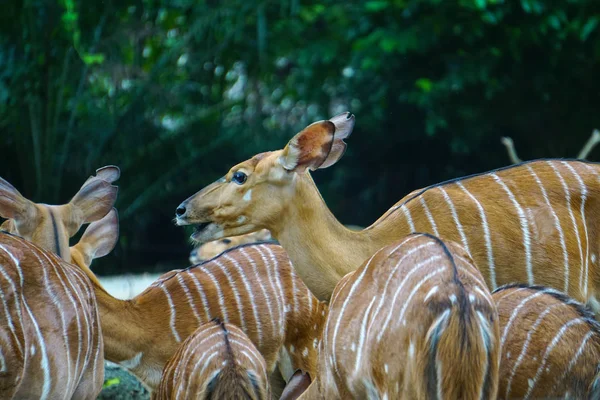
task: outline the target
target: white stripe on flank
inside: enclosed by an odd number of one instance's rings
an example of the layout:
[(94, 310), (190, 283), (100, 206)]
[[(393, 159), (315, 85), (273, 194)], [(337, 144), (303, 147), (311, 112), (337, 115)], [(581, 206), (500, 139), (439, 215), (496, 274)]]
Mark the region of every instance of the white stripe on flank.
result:
[(550, 393), (556, 393), (555, 388), (565, 379), (577, 362), (579, 358), (583, 352), (588, 341), (595, 333), (594, 331), (590, 330), (583, 339), (581, 344), (575, 355), (571, 360), (567, 368), (563, 374), (560, 379), (556, 380), (555, 386)]
[[(488, 321), (484, 315), (480, 311), (476, 311), (476, 313), (480, 322), (479, 325), (480, 334), (486, 351), (485, 354), (486, 359), (485, 366), (485, 370), (483, 376), (487, 376), (490, 365), (490, 361), (488, 357), (491, 345), (490, 341), (491, 339), (492, 332), (490, 332), (490, 327)], [(483, 398), (483, 391), (485, 387), (485, 384), (480, 384), (480, 392), (478, 398)]]
[(437, 286), (433, 286), (427, 294), (424, 299), (424, 302), (428, 302), (426, 301), (434, 294), (438, 291), (438, 286), (436, 285)]
[(279, 317), (278, 326), (273, 318), (271, 324), (273, 328), (274, 336), (277, 336), (276, 330), (277, 326), (281, 327), (279, 332), (281, 332), (283, 324), (284, 312), (284, 305), (282, 305), (282, 299), (279, 298), (272, 275), (271, 269), (269, 268), (269, 264), (270, 264), (262, 250), (262, 246), (258, 246), (254, 247), (259, 254), (263, 261), (263, 265), (265, 270), (266, 270), (269, 283), (271, 289), (270, 294), (272, 294), (276, 302), (277, 310)]
[(497, 305), (493, 304), (493, 300), (488, 293), (484, 292), (479, 286), (475, 285), (474, 288), (474, 290), (478, 292), (488, 303), (493, 309)]
[(227, 254), (224, 254), (225, 259), (229, 260), (235, 268), (238, 274), (241, 278), (251, 304), (252, 309), (255, 322), (255, 326), (258, 336), (259, 347), (263, 348), (262, 347), (263, 334), (262, 331), (262, 325), (259, 316), (254, 295), (253, 290), (246, 276), (246, 272), (242, 268), (238, 262)]
[[(55, 276), (62, 287), (64, 296), (65, 294), (72, 305), (76, 321), (78, 340), (78, 350), (74, 373), (77, 374), (79, 371), (83, 342), (82, 335), (84, 327), (85, 328), (89, 329), (90, 323), (87, 318), (87, 313), (82, 313), (80, 309), (84, 302), (79, 297), (79, 293), (76, 289), (76, 285), (74, 285), (69, 281), (71, 288), (68, 288), (57, 269), (57, 264), (44, 253), (40, 253), (48, 262), (49, 266), (53, 268)], [(44, 263), (36, 252), (32, 252), (36, 257), (44, 273), (44, 277), (48, 291), (51, 286), (48, 277), (46, 267)], [(70, 385), (71, 377), (70, 362), (67, 362), (68, 370), (67, 388), (71, 389)], [(82, 369), (84, 369), (88, 358), (88, 353), (91, 346), (88, 336), (88, 344)], [(64, 311), (60, 306), (59, 311), (62, 320)], [(72, 294), (73, 292), (78, 298), (79, 302), (76, 302)], [(84, 317), (84, 322), (81, 321), (79, 315), (81, 312)], [(68, 349), (69, 340), (65, 335), (65, 339)], [(70, 351), (67, 350), (68, 356), (70, 360)], [(64, 392), (68, 392), (71, 390), (67, 390)]]
[[(275, 277), (275, 281), (279, 291), (282, 301), (282, 306), (285, 311), (285, 295), (282, 288), (278, 262), (275, 256), (270, 247), (271, 246), (262, 245), (259, 247), (265, 248), (269, 254), (272, 261), (272, 266)], [(280, 332), (281, 336), (285, 336), (285, 319), (282, 319), (280, 326)], [(282, 314), (282, 318), (285, 318), (285, 314)]]
[(545, 354), (533, 380), (529, 387), (528, 391), (525, 396), (525, 400), (529, 398), (536, 385), (538, 380), (545, 368), (546, 363), (549, 355), (554, 348), (558, 343), (567, 330), (570, 326), (578, 324), (585, 323), (585, 320), (581, 318), (577, 318), (570, 321), (565, 324), (554, 338), (546, 350)]
[[(580, 211), (583, 228), (586, 241), (585, 269), (585, 275), (584, 275), (583, 268), (581, 268), (579, 284), (580, 290), (583, 284), (583, 296), (587, 298), (588, 286), (588, 271), (589, 263), (588, 265), (589, 255), (589, 240), (586, 221), (585, 218), (585, 204), (587, 196), (587, 189), (584, 182), (580, 176), (571, 165), (564, 161), (563, 160), (562, 164), (569, 169), (579, 183), (581, 191), (581, 202)], [(582, 278), (583, 274), (585, 277), (585, 282)]]
[[(21, 293), (20, 291), (17, 291), (16, 284), (2, 267), (0, 263), (0, 272), (8, 282), (10, 286), (12, 291), (15, 295), (15, 296)], [(13, 262), (18, 273), (21, 278), (21, 289), (23, 284), (23, 279), (21, 274), (19, 262), (7, 249), (0, 245), (0, 250), (4, 251), (10, 257)], [(20, 324), (22, 326), (23, 322), (22, 317), (22, 313), (19, 300), (16, 297), (14, 300), (16, 310), (16, 314)], [(22, 355), (24, 353), (23, 348), (20, 340), (16, 339), (17, 345)], [(8, 312), (6, 315), (9, 316)], [(16, 330), (15, 333), (16, 336)]]
[(509, 399), (509, 395), (511, 390), (512, 381), (527, 352), (529, 344), (531, 341), (533, 334), (534, 334), (544, 318), (554, 307), (560, 306), (564, 305), (561, 303), (557, 303), (551, 305), (541, 313), (535, 322), (530, 328), (527, 333), (526, 339), (517, 358), (507, 382), (505, 398)]
[(342, 321), (345, 310), (349, 302), (352, 298), (353, 293), (360, 284), (366, 273), (369, 269), (369, 266), (372, 260), (381, 250), (379, 250), (371, 256), (367, 263), (365, 267), (363, 267), (361, 273), (352, 285), (348, 294), (345, 298), (339, 313), (334, 329), (332, 341), (333, 357), (333, 363), (337, 370), (337, 360), (336, 353), (337, 355), (336, 347), (337, 335), (340, 325)]
[[(401, 310), (398, 320), (402, 322), (403, 326), (406, 326), (406, 320), (404, 319), (404, 315), (412, 299), (421, 287), (425, 283), (434, 276), (438, 274), (446, 269), (446, 267), (440, 267), (424, 276), (413, 288), (411, 292), (405, 301)], [(392, 304), (396, 304), (395, 303), (396, 298), (400, 291), (397, 291), (394, 297)], [(386, 329), (387, 323), (382, 330), (382, 332)]]
[(242, 303), (239, 292), (231, 275), (226, 265), (219, 262), (218, 259), (213, 259), (211, 262), (218, 266), (225, 276), (233, 292), (238, 311), (241, 324), (240, 328), (241, 327), (244, 332), (248, 332), (246, 322), (244, 316), (243, 304)]
[(491, 173), (490, 175), (503, 189), (506, 193), (513, 204), (517, 212), (523, 235), (523, 242), (525, 250), (525, 257), (528, 280), (529, 285), (534, 285), (534, 278), (532, 269), (530, 236), (527, 218), (522, 208), (509, 188), (495, 173)]
[(229, 318), (224, 300), (224, 296), (219, 283), (211, 272), (210, 272), (204, 265), (200, 266), (200, 270), (209, 277), (216, 289), (218, 298), (219, 308), (220, 313), (222, 316), (223, 322), (229, 322)]
[(0, 372), (6, 372), (7, 370), (6, 361), (4, 356), (2, 352), (2, 348), (0, 346)]
[(203, 321), (201, 319), (198, 313), (193, 299), (191, 295), (191, 293), (183, 278), (180, 274), (176, 274), (176, 277), (179, 284), (183, 290), (186, 296), (187, 301), (197, 321), (198, 325), (202, 324)]
[(463, 227), (460, 221), (454, 204), (452, 200), (446, 191), (442, 186), (438, 186), (438, 188), (441, 192), (450, 210), (456, 227), (461, 238), (462, 243), (464, 248), (469, 256), (471, 258), (471, 254), (469, 249), (468, 242), (467, 238), (464, 232)]
[[(383, 306), (387, 291), (390, 283), (393, 279), (399, 267), (403, 262), (405, 258), (422, 249), (436, 244), (432, 241), (430, 241), (413, 248), (412, 248), (405, 253), (396, 263), (393, 270), (390, 272), (383, 289), (381, 292), (381, 297), (379, 303), (374, 312), (373, 316), (369, 325), (369, 330), (376, 319)], [(388, 259), (403, 245), (410, 240), (417, 236), (413, 236), (402, 242), (388, 254)], [(416, 269), (410, 271), (405, 278), (416, 271)]]
[(294, 269), (290, 261), (289, 266), (289, 268), (290, 274), (289, 274), (291, 282), (292, 294), (293, 305), (294, 315), (298, 316), (298, 307), (296, 281), (296, 277), (294, 271)]
[(424, 196), (420, 196), (420, 201), (425, 212), (428, 220), (432, 228), (433, 232), (435, 236), (439, 236), (438, 230), (433, 217), (426, 203)]
[(40, 400), (44, 400), (48, 398), (50, 392), (51, 386), (51, 379), (50, 368), (47, 350), (45, 342), (42, 333), (36, 320), (24, 296), (22, 299), (25, 310), (28, 314), (33, 324), (34, 329), (40, 346), (41, 354), (41, 360), (40, 365), (42, 369), (44, 378), (43, 380), (42, 393), (40, 396)]
[[(524, 298), (519, 304), (513, 311), (504, 329), (501, 339), (501, 346), (503, 346), (505, 342), (508, 332), (512, 324), (518, 315), (520, 311), (525, 305), (529, 301), (547, 293), (545, 289), (534, 293)], [(517, 293), (514, 290), (511, 294)], [(498, 302), (495, 303), (498, 304)]]
[(415, 232), (415, 228), (411, 214), (409, 209), (405, 204), (400, 207), (404, 214), (406, 218), (409, 228), (411, 232)]
[(210, 312), (210, 307), (208, 301), (204, 292), (204, 288), (199, 281), (195, 275), (191, 270), (188, 270), (187, 273), (190, 276), (196, 287), (196, 289), (200, 296), (205, 314), (206, 320), (204, 321), (210, 321), (212, 318)]
[(377, 338), (378, 343), (381, 339), (383, 334), (392, 317), (397, 298), (406, 284), (414, 273), (419, 272), (427, 265), (442, 258), (440, 255), (435, 255), (415, 265), (404, 277), (400, 284), (397, 288), (389, 305), (390, 305), (387, 316), (382, 326), (378, 329), (379, 331)]
[(359, 333), (359, 339), (356, 358), (355, 364), (355, 368), (354, 372), (357, 373), (359, 369), (360, 363), (362, 358), (363, 350), (365, 343), (366, 336), (368, 332), (366, 330), (367, 321), (369, 318), (369, 314), (374, 302), (377, 298), (377, 296), (374, 296), (366, 310), (364, 314)]
[(563, 254), (563, 260), (565, 273), (564, 274), (565, 278), (564, 287), (564, 291), (568, 293), (569, 275), (569, 261), (567, 249), (565, 241), (564, 234), (560, 221), (549, 199), (545, 188), (538, 176), (531, 167), (530, 165), (527, 165), (527, 168), (532, 176), (536, 182), (541, 191), (547, 206), (550, 210), (553, 216), (554, 220), (554, 225), (558, 232)]
[[(6, 318), (9, 329), (22, 356), (23, 354), (23, 350), (21, 345), (20, 340), (17, 335), (15, 327), (9, 311), (8, 304), (6, 297), (1, 285), (0, 286), (0, 297), (2, 301), (4, 310), (4, 314)], [(0, 266), (0, 272), (5, 275), (4, 271)], [(15, 285), (10, 279), (8, 284)], [(17, 304), (19, 299), (14, 299)], [(21, 323), (22, 323), (19, 314), (18, 316)]]
[[(556, 175), (559, 179), (563, 188), (565, 194), (566, 202), (566, 206), (569, 211), (569, 213), (577, 240), (580, 257), (580, 268), (583, 269), (584, 264), (582, 246), (578, 228), (573, 211), (571, 204), (569, 188), (566, 183), (564, 179), (556, 167), (551, 161), (547, 161), (547, 163), (554, 171)], [(567, 283), (565, 291), (568, 293), (568, 281)], [(568, 273), (566, 273), (567, 279), (568, 277)]]
[(263, 286), (264, 275), (259, 274), (256, 263), (246, 252), (244, 248), (240, 248), (239, 251), (246, 259), (252, 267), (254, 272), (255, 278), (254, 282), (258, 283), (260, 288), (263, 295), (264, 300), (266, 304), (269, 315), (269, 324), (272, 328), (274, 337), (276, 334), (276, 327), (274, 323), (272, 307), (270, 300), (264, 285)]
[(170, 294), (163, 284), (159, 286), (161, 289), (165, 294), (166, 295), (170, 311), (170, 325), (172, 333), (177, 343), (181, 342), (180, 336), (179, 335), (176, 329), (176, 311)]

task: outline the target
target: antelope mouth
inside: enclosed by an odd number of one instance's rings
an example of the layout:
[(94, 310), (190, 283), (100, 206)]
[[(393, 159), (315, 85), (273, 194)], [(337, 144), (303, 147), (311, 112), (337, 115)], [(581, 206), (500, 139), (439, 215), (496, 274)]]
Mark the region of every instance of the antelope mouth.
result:
[(194, 225), (194, 230), (191, 236), (192, 240), (198, 243), (203, 243), (208, 241), (213, 240), (218, 231), (220, 231), (219, 227), (216, 223), (212, 222), (205, 222)]

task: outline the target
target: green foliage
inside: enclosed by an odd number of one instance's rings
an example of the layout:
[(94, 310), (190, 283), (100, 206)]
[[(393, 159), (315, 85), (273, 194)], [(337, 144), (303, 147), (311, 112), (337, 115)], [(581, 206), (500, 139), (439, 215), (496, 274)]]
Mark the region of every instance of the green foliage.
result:
[(120, 379), (118, 378), (110, 378), (112, 379), (107, 379), (104, 383), (102, 387), (103, 387), (103, 389), (107, 388), (120, 384)]
[(512, 135), (523, 157), (574, 156), (598, 122), (600, 54), (600, 2), (589, 0), (571, 0), (564, 2), (485, 0), (370, 0), (362, 2), (279, 0), (248, 1), (180, 0), (30, 0), (10, 1), (4, 3), (0, 23), (0, 149), (7, 159), (0, 167), (0, 175), (16, 185), (26, 196), (48, 203), (66, 202), (87, 176), (103, 164), (118, 164), (122, 170), (118, 205), (121, 221), (121, 241), (116, 255), (100, 264), (100, 272), (140, 268), (186, 258), (186, 232), (170, 223), (176, 204), (222, 174), (229, 166), (258, 152), (281, 148), (294, 132), (313, 121), (350, 109), (358, 119), (346, 156), (336, 166), (314, 174), (329, 205), (344, 223), (368, 224), (410, 190), (444, 179), (497, 167), (509, 162), (498, 138)]

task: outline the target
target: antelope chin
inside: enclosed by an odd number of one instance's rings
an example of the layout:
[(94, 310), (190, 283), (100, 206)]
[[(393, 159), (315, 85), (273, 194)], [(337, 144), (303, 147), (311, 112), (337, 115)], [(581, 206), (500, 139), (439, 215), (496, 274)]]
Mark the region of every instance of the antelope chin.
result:
[(211, 241), (221, 238), (223, 234), (223, 230), (220, 225), (213, 222), (204, 222), (206, 223), (197, 224), (194, 231), (191, 236), (191, 239), (195, 242), (199, 244), (205, 243)]

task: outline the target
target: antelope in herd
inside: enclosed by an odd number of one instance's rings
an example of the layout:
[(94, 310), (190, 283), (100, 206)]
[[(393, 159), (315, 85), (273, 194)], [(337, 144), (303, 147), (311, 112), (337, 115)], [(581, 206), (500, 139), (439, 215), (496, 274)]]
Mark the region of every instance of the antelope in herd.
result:
[(267, 370), (264, 360), (254, 345), (242, 330), (234, 325), (224, 323), (216, 319), (202, 325), (191, 335), (186, 339), (166, 365), (157, 391), (153, 393), (153, 399), (214, 399), (233, 400), (241, 399), (264, 400), (270, 399), (270, 393)]
[(499, 288), (493, 294), (499, 317), (502, 349), (500, 367), (500, 377), (498, 397), (504, 399), (555, 398), (596, 399), (600, 398), (600, 377), (599, 373), (600, 349), (600, 327), (593, 314), (579, 303), (552, 288), (514, 284)]
[(200, 246), (194, 248), (190, 253), (189, 261), (193, 265), (212, 258), (222, 253), (226, 250), (243, 244), (269, 241), (272, 239), (269, 230), (263, 229), (258, 231), (243, 235), (225, 238), (201, 244)]
[(200, 326), (215, 318), (239, 326), (255, 345), (265, 360), (268, 373), (273, 372), (277, 361), (283, 377), (288, 380), (297, 368), (308, 372), (315, 377), (318, 343), (326, 317), (326, 305), (318, 301), (296, 275), (284, 250), (276, 244), (244, 245), (227, 251), (216, 258), (186, 269), (170, 271), (162, 276), (142, 293), (130, 300), (119, 300), (108, 294), (88, 267), (93, 258), (106, 254), (113, 248), (118, 236), (118, 214), (114, 209), (105, 218), (89, 225), (79, 243), (72, 248), (73, 260), (89, 277), (93, 284), (102, 323), (106, 359), (126, 367), (151, 389), (157, 388), (164, 366), (185, 339)]
[(104, 373), (104, 355), (99, 317), (92, 286), (86, 276), (77, 268), (65, 262), (54, 254), (41, 248), (22, 238), (0, 231), (0, 399), (25, 399), (95, 399), (102, 388)]
[(479, 271), (475, 267), (464, 249), (452, 242), (445, 244), (439, 239), (427, 234), (412, 234), (401, 241), (382, 248), (357, 270), (344, 277), (334, 291), (319, 353), (318, 376), (301, 398), (412, 399), (495, 399), (498, 381), (499, 333), (497, 313), (490, 294)]
[(196, 224), (197, 228), (191, 239), (202, 242), (267, 228), (286, 250), (297, 272), (315, 295), (321, 299), (329, 299), (334, 287), (341, 277), (354, 270), (379, 249), (413, 232), (427, 232), (461, 244), (478, 266), (490, 288), (513, 282), (547, 285), (564, 291), (576, 299), (596, 306), (598, 263), (598, 230), (594, 225), (600, 210), (600, 166), (580, 161), (540, 160), (436, 184), (409, 194), (366, 229), (356, 232), (344, 228), (327, 208), (308, 171), (331, 166), (340, 159), (346, 146), (343, 140), (349, 136), (355, 122), (351, 114), (341, 114), (329, 120), (313, 123), (291, 139), (284, 149), (260, 154), (235, 166), (222, 178), (184, 201), (176, 210), (177, 225)]
[(102, 218), (110, 211), (117, 197), (118, 187), (111, 184), (119, 178), (120, 172), (118, 168), (113, 166), (107, 166), (96, 170), (97, 175), (89, 178), (69, 203), (58, 206), (34, 203), (21, 195), (18, 190), (5, 180), (0, 177), (0, 216), (7, 219), (0, 228), (35, 243), (43, 249), (54, 252), (66, 261), (70, 262), (69, 243), (69, 238), (76, 234), (82, 225)]

